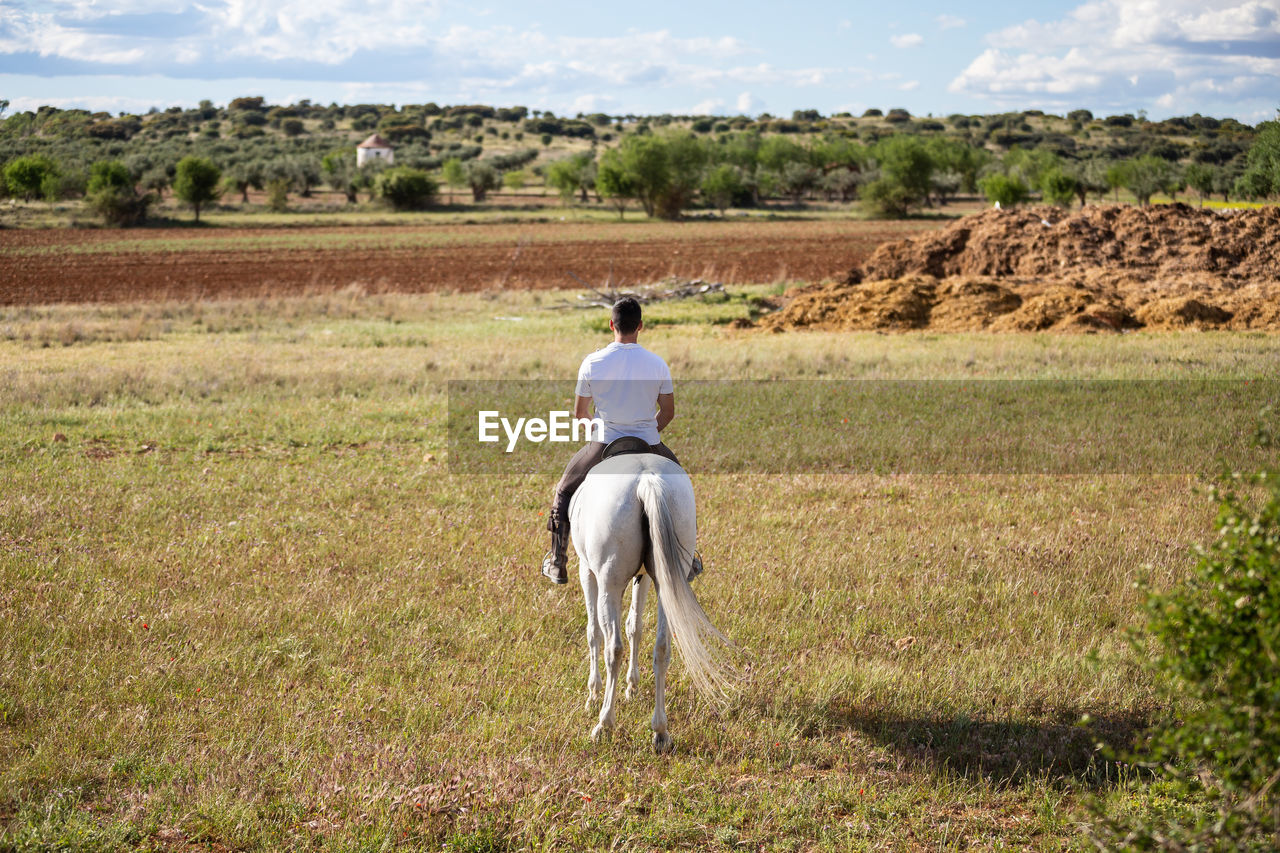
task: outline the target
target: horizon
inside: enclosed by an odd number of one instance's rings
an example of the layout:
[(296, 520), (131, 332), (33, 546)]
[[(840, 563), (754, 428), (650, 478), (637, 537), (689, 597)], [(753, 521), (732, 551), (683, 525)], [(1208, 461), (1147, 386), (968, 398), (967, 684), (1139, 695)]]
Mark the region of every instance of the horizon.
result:
[(1280, 0), (1090, 0), (1050, 0), (1025, 13), (1023, 7), (915, 2), (902, 7), (856, 7), (824, 0), (789, 9), (750, 10), (719, 0), (691, 6), (657, 0), (639, 12), (598, 8), (570, 0), (530, 7), (504, 0), (466, 6), (447, 0), (406, 3), (395, 0), (272, 0), (250, 6), (241, 0), (173, 4), (152, 0), (18, 0), (0, 9), (0, 89), (14, 113), (45, 106), (131, 114), (259, 94), (271, 103), (413, 103), (517, 105), (558, 114), (786, 116), (812, 108), (825, 115), (903, 108), (917, 116), (978, 115), (1035, 110), (1057, 115), (1083, 108), (1099, 116), (1129, 114), (1154, 120), (1197, 113), (1254, 124), (1276, 118), (1280, 85)]

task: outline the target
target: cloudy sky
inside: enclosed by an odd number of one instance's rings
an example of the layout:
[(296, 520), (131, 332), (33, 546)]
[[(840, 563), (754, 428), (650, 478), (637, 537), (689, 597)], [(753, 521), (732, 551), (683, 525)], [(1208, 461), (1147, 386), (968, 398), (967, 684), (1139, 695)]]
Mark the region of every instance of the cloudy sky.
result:
[(752, 2), (748, 0), (655, 0), (634, 4), (547, 0), (197, 0), (0, 0), (0, 94), (16, 111), (48, 104), (128, 112), (257, 94), (276, 104), (295, 101), (522, 105), (558, 112), (756, 114), (788, 115), (795, 109), (860, 112), (869, 107), (904, 107), (921, 116), (1037, 108), (1056, 113), (1082, 106), (1099, 114), (1145, 110), (1151, 118), (1198, 113), (1256, 122), (1275, 117), (1280, 103), (1280, 0), (1095, 0), (1091, 2)]

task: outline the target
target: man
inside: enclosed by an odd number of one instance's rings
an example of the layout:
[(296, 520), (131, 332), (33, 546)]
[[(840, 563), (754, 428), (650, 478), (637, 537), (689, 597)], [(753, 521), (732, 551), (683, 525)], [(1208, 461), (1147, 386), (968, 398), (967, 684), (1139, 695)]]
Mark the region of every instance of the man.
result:
[(543, 560), (542, 573), (555, 584), (567, 584), (567, 549), (570, 537), (568, 512), (571, 498), (592, 467), (601, 462), (606, 445), (623, 436), (636, 436), (650, 445), (650, 451), (679, 463), (675, 455), (661, 441), (659, 434), (674, 418), (674, 395), (670, 370), (662, 358), (640, 346), (636, 340), (643, 327), (640, 304), (635, 298), (625, 297), (613, 305), (610, 324), (614, 339), (612, 344), (585, 357), (578, 374), (573, 418), (588, 419), (593, 402), (596, 414), (604, 423), (604, 442), (589, 441), (569, 461), (557, 486), (547, 527), (552, 533), (552, 550)]

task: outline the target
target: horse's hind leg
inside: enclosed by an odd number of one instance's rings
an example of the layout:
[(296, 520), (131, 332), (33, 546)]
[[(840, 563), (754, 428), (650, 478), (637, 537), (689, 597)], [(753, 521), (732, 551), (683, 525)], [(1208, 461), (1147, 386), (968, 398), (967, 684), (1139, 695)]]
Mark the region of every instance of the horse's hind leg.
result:
[(603, 735), (611, 733), (615, 726), (614, 706), (617, 690), (618, 678), (623, 650), (620, 620), (619, 603), (624, 586), (620, 589), (612, 589), (606, 586), (598, 599), (597, 616), (603, 636), (606, 673), (603, 702), (600, 713), (599, 722), (592, 732), (592, 739), (597, 740)]
[(590, 664), (587, 691), (586, 710), (591, 712), (593, 704), (600, 700), (602, 686), (599, 671), (599, 660), (601, 651), (602, 637), (597, 614), (598, 588), (597, 579), (584, 562), (580, 562), (580, 577), (586, 606), (587, 618), (586, 634), (589, 651)]
[(667, 718), (665, 708), (665, 681), (671, 657), (671, 649), (668, 625), (664, 610), (659, 603), (657, 618), (657, 627), (653, 658), (655, 689), (655, 707), (652, 720), (653, 744), (656, 753), (661, 754), (671, 751), (675, 743), (667, 731)]
[(647, 593), (650, 585), (649, 576), (642, 574), (637, 576), (634, 582), (630, 609), (626, 624), (626, 632), (629, 642), (629, 664), (626, 689), (624, 698), (630, 700), (636, 693), (640, 680), (639, 659), (640, 639)]

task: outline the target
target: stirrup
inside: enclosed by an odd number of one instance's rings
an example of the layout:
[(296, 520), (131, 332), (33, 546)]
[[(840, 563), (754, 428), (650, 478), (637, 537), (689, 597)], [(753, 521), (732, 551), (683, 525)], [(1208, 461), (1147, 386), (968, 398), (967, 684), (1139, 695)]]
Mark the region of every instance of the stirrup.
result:
[(567, 568), (564, 566), (557, 566), (555, 562), (555, 555), (553, 551), (548, 551), (544, 557), (542, 563), (542, 574), (550, 580), (553, 584), (562, 585), (567, 584), (568, 580), (567, 575)]

